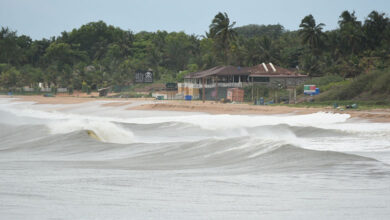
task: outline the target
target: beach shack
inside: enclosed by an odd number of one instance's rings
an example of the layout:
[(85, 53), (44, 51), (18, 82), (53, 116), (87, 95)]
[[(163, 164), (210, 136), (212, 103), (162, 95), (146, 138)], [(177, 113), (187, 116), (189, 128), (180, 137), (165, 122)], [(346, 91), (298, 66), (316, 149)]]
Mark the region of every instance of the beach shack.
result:
[(261, 85), (272, 88), (293, 88), (305, 82), (307, 76), (288, 69), (277, 66), (271, 63), (267, 64), (263, 63), (253, 67), (227, 66), (217, 66), (209, 69), (188, 74), (184, 78), (184, 83), (178, 83), (178, 93), (180, 93), (184, 96), (192, 96), (192, 99), (213, 100), (218, 100), (227, 98), (228, 90), (232, 88), (242, 88), (250, 86), (253, 88), (254, 85)]
[(184, 83), (178, 83), (178, 92), (182, 93), (186, 96), (191, 95), (193, 99), (218, 100), (222, 98), (226, 98), (227, 90), (229, 88), (242, 88), (244, 84), (249, 82), (248, 77), (250, 73), (247, 68), (243, 67), (227, 66), (218, 66), (205, 70), (197, 72), (191, 73), (184, 77)]

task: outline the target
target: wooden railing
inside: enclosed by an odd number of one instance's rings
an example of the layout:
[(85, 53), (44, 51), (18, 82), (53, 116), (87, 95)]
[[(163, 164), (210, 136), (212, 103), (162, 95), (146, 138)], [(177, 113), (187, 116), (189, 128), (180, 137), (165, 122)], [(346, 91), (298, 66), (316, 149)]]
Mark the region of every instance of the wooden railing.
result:
[[(218, 83), (218, 87), (228, 87), (241, 88), (247, 84), (248, 83), (239, 82), (237, 83)], [(178, 83), (178, 87), (187, 88), (203, 88), (202, 84), (190, 83)], [(205, 88), (214, 88), (216, 87), (216, 83), (211, 83), (213, 84), (205, 84)]]

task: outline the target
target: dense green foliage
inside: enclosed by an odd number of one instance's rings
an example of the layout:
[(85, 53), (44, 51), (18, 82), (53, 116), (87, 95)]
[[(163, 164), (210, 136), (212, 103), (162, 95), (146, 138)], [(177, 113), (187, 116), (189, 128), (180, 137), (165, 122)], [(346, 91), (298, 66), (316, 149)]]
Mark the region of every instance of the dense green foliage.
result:
[(16, 32), (4, 27), (0, 30), (0, 86), (5, 89), (25, 86), (36, 87), (40, 81), (51, 87), (66, 87), (80, 90), (84, 88), (94, 89), (109, 86), (127, 86), (133, 84), (134, 74), (137, 70), (153, 69), (155, 79), (161, 82), (181, 81), (186, 73), (226, 64), (245, 66), (250, 66), (265, 62), (270, 62), (288, 68), (298, 68), (302, 73), (316, 76), (335, 75), (344, 78), (348, 78), (366, 74), (376, 69), (384, 69), (389, 66), (390, 42), (390, 20), (384, 14), (374, 11), (369, 14), (366, 20), (362, 22), (357, 20), (355, 14), (345, 11), (340, 16), (338, 29), (324, 32), (322, 23), (317, 23), (311, 14), (303, 18), (298, 31), (287, 31), (280, 25), (250, 25), (234, 28), (235, 22), (231, 22), (226, 13), (219, 13), (212, 19), (206, 36), (187, 35), (183, 32), (169, 32), (164, 31), (135, 33), (106, 24), (102, 21), (89, 23), (69, 32), (62, 32), (60, 36), (48, 39), (34, 40), (24, 35), (18, 36)]
[(380, 100), (384, 103), (390, 103), (390, 68), (383, 70), (376, 70), (372, 72), (365, 74), (360, 75), (353, 80), (345, 81), (341, 81), (337, 83), (330, 83), (326, 86), (331, 88), (326, 92), (319, 97), (319, 101), (334, 100), (360, 100), (367, 101)]
[(267, 36), (273, 38), (273, 39), (278, 38), (282, 35), (285, 31), (283, 26), (279, 24), (275, 25), (261, 25), (251, 24), (243, 26), (235, 28), (234, 29), (240, 37), (241, 36), (248, 38), (256, 37), (261, 36)]

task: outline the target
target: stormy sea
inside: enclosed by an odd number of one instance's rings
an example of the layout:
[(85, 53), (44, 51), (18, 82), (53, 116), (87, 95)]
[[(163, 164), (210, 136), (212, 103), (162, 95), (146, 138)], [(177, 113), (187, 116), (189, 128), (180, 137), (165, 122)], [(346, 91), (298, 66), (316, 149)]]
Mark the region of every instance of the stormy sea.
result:
[(9, 98), (0, 98), (0, 219), (317, 219), (390, 219), (390, 124), (369, 122), (361, 119), (351, 119), (348, 114), (337, 114), (321, 112), (303, 115), (212, 115), (203, 113), (126, 110), (130, 105), (112, 107), (104, 105), (108, 101), (99, 101), (67, 105), (49, 105), (15, 101)]

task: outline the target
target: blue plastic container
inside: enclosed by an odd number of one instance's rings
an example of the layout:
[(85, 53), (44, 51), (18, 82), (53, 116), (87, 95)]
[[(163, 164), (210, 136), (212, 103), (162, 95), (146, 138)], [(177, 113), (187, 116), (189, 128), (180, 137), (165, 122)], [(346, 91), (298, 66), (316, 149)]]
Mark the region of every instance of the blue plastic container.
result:
[(192, 100), (192, 96), (190, 95), (186, 95), (185, 98), (186, 101), (191, 101)]

